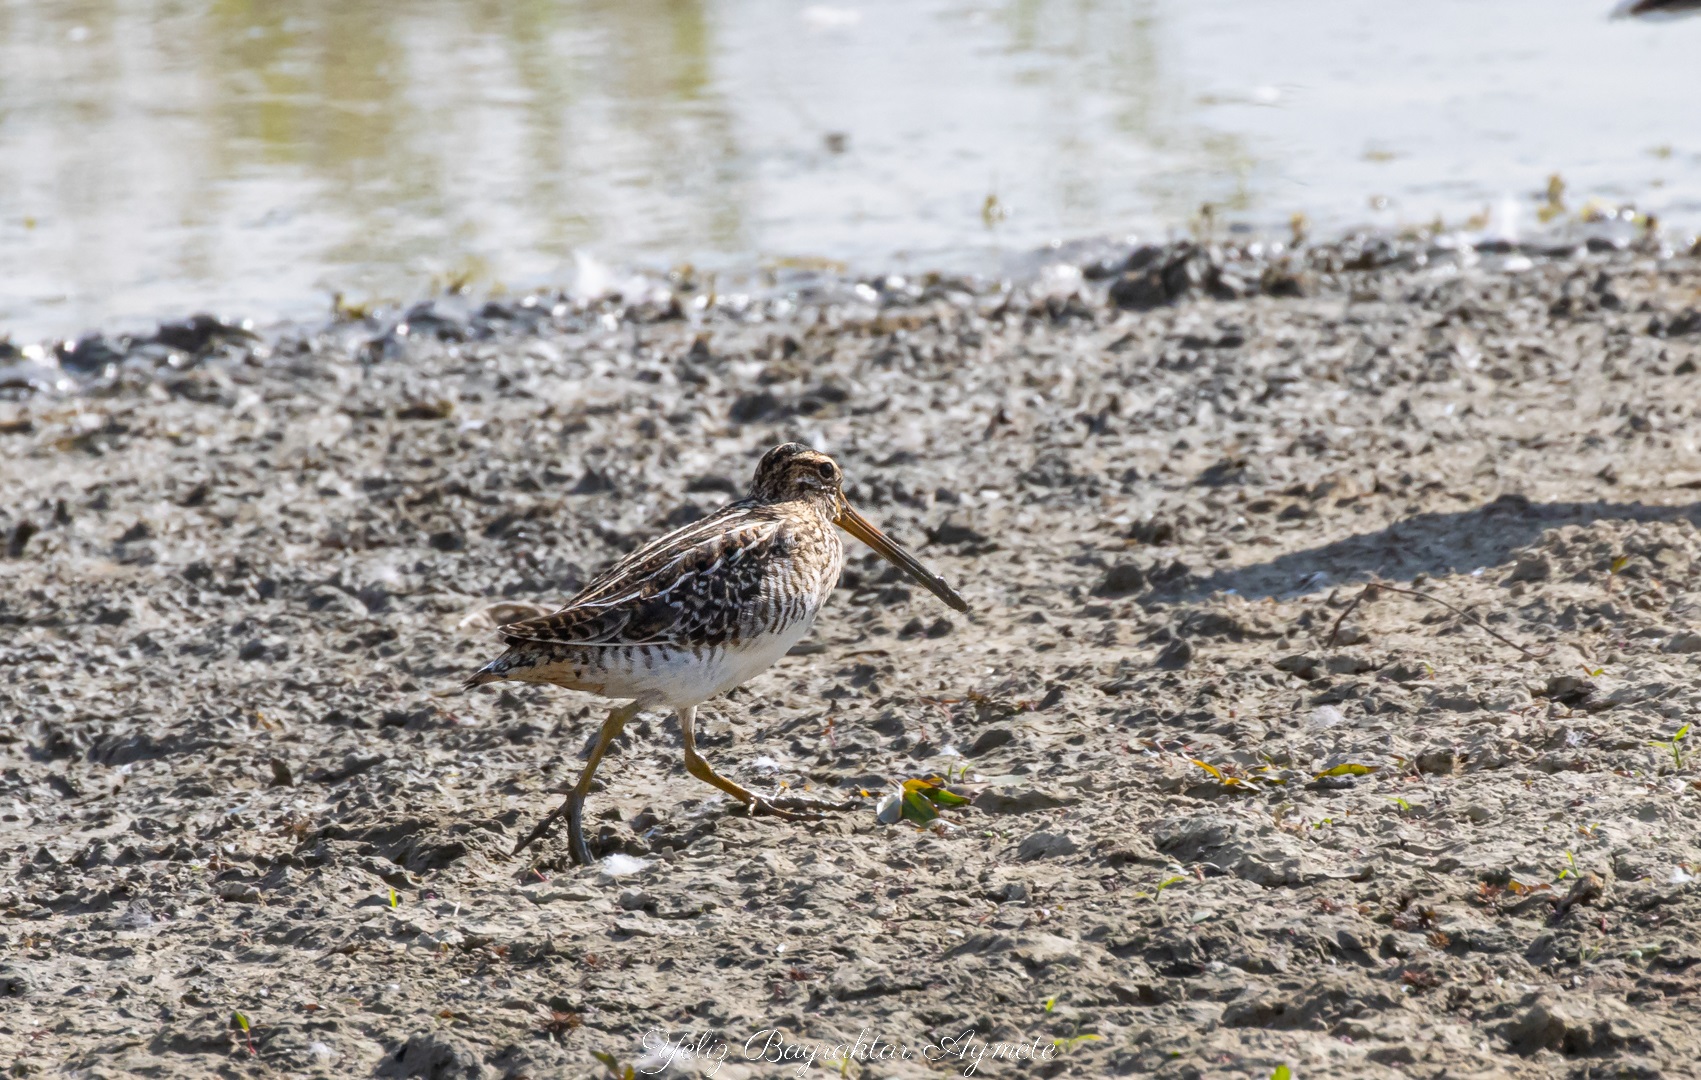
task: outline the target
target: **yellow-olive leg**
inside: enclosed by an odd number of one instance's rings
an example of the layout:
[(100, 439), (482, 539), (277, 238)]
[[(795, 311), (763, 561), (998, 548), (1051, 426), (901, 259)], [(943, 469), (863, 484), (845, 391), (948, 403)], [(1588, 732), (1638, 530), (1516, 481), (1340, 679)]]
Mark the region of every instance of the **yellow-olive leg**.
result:
[(529, 835), (516, 845), (512, 854), (516, 855), (528, 845), (546, 834), (555, 821), (565, 812), (568, 818), (569, 851), (573, 862), (580, 865), (589, 865), (592, 859), (582, 831), (582, 816), (583, 804), (598, 766), (611, 742), (620, 734), (626, 724), (639, 710), (639, 703), (634, 701), (613, 709), (605, 720), (593, 749), (577, 783), (567, 794), (566, 799), (555, 811), (536, 826)]
[(746, 806), (751, 814), (763, 813), (794, 821), (809, 821), (820, 820), (820, 813), (795, 813), (785, 807), (811, 811), (834, 809), (847, 809), (848, 805), (830, 804), (811, 799), (766, 799), (756, 795), (714, 771), (707, 761), (696, 750), (694, 733), (695, 707), (676, 710), (681, 726), (686, 769), (689, 774), (718, 788)]

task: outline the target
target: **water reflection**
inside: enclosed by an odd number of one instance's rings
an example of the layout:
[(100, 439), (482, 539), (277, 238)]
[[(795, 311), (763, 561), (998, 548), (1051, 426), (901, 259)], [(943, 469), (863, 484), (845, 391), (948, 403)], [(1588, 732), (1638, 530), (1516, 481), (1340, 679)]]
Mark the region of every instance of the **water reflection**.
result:
[[(1389, 197), (1388, 222), (1479, 210), (1482, 202), (1565, 169), (1584, 191), (1603, 178), (1679, 217), (1701, 207), (1695, 178), (1701, 146), (1682, 102), (1695, 32), (1606, 27), (1594, 0), (1445, 1), (1396, 9), (1323, 0), (1302, 3), (1050, 0), (782, 3), (771, 0), (633, 3), (614, 0), (294, 0), (0, 0), (0, 329), (24, 338), (130, 324), (207, 307), (264, 318), (323, 311), (330, 294), (407, 297), (450, 275), (518, 285), (565, 279), (580, 247), (616, 262), (749, 266), (766, 259), (822, 256), (866, 267), (996, 267), (999, 255), (1064, 237), (1183, 228), (1202, 203), (1268, 225), (1302, 209), (1322, 224), (1364, 218), (1367, 194)], [(1459, 40), (1490, 43), (1457, 64)]]

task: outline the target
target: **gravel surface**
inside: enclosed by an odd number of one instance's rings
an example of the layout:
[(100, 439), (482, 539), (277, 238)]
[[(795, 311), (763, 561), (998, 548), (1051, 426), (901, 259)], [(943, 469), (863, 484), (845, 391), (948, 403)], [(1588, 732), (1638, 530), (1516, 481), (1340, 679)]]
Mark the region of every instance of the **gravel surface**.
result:
[[(1293, 256), (1179, 247), (1127, 253), (1015, 290), (951, 281), (818, 284), (787, 297), (710, 297), (687, 281), (635, 303), (442, 300), (263, 339), (212, 321), (0, 357), (0, 1054), (14, 1075), (555, 1077), (672, 1070), (672, 1075), (1267, 1077), (1283, 1063), (1298, 1077), (1690, 1077), (1701, 1054), (1701, 737), (1673, 739), (1701, 705), (1700, 259), (1655, 251), (1463, 252), (1358, 240)], [(676, 723), (659, 713), (635, 721), (603, 767), (586, 826), (601, 865), (575, 870), (559, 836), (518, 861), (505, 853), (575, 774), (606, 706), (587, 695), (519, 685), (455, 691), (496, 650), (495, 623), (567, 597), (603, 563), (740, 492), (763, 449), (794, 437), (837, 455), (861, 509), (959, 587), (974, 613), (958, 616), (859, 548), (814, 635), (771, 671), (703, 710), (701, 743), (718, 768), (756, 789), (867, 797), (821, 826), (753, 819), (683, 772)], [(878, 822), (875, 803), (899, 781), (939, 775), (975, 801), (930, 827)]]

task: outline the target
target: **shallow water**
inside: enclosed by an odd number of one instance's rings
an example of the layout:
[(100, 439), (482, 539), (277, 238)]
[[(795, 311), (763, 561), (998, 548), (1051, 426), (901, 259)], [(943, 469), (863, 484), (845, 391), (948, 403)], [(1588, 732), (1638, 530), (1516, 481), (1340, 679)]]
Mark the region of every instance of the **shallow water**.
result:
[(400, 6), (369, 0), (0, 0), (0, 332), (25, 340), (209, 309), (265, 319), (323, 312), (335, 291), (359, 300), (413, 295), (449, 278), (516, 287), (572, 280), (577, 251), (612, 265), (730, 267), (817, 260), (859, 268), (996, 270), (1010, 257), (1061, 238), (1184, 231), (1208, 202), (1216, 220), (1279, 230), (1299, 211), (1319, 229), (1465, 219), (1490, 207), (1503, 228), (1530, 222), (1550, 173), (1564, 175), (1573, 211), (1593, 196), (1656, 212), (1679, 233), (1701, 223), (1701, 22), (1612, 22), (1598, 0), (1439, 0), (1401, 5), (1325, 0), (903, 2), (834, 4), (425, 0)]

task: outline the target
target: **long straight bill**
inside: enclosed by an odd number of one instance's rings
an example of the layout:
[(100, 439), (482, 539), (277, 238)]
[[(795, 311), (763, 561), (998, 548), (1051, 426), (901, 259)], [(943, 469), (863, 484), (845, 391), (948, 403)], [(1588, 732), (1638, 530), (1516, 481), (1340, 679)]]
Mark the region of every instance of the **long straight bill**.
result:
[(837, 524), (884, 558), (904, 571), (953, 609), (964, 612), (968, 611), (968, 605), (943, 579), (921, 564), (915, 557), (854, 510), (846, 503), (835, 520)]

